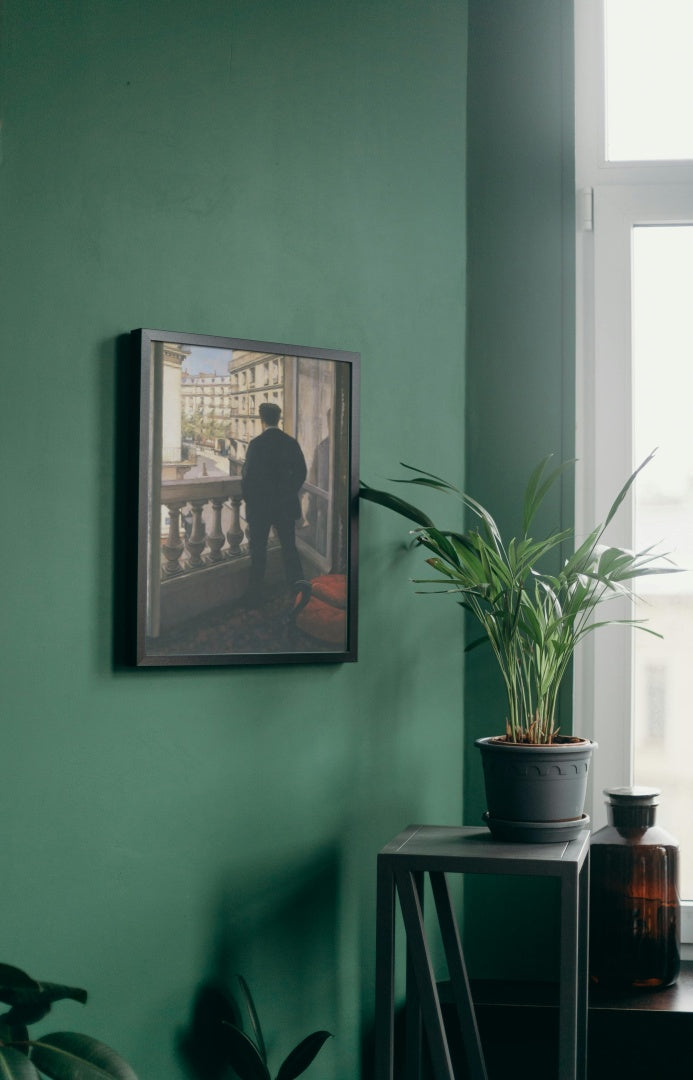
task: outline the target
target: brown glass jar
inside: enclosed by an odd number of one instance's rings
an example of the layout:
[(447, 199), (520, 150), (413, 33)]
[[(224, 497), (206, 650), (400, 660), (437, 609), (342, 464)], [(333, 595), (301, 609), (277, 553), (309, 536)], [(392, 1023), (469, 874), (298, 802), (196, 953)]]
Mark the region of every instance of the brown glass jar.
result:
[(654, 788), (626, 787), (605, 790), (608, 825), (592, 834), (590, 850), (590, 981), (600, 987), (653, 989), (673, 984), (678, 977), (680, 964), (680, 905), (678, 881), (678, 842), (654, 823), (660, 792)]

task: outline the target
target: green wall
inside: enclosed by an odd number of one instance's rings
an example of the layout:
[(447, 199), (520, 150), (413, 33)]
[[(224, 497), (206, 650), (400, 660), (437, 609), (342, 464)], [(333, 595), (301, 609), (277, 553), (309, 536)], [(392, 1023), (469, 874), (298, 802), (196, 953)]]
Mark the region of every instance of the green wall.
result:
[[(468, 298), (466, 472), (467, 490), (491, 510), (504, 531), (518, 529), (522, 493), (532, 467), (545, 456), (554, 453), (556, 462), (574, 457), (574, 225), (572, 0), (469, 0), (468, 129)], [(534, 883), (505, 881), (502, 888), (490, 881), (466, 890), (469, 961), (473, 973), (490, 977), (500, 974), (551, 976), (555, 967), (556, 903), (543, 900)], [(465, 823), (476, 824), (485, 808), (480, 760), (473, 739), (505, 730), (504, 695), (490, 650), (476, 649), (467, 658), (465, 684)], [(569, 528), (573, 521), (573, 479), (569, 474), (538, 526)], [(570, 730), (570, 687), (560, 703), (563, 729)], [(545, 959), (538, 950), (540, 943), (550, 947)]]
[(415, 596), (408, 582), (415, 566), (398, 521), (368, 505), (361, 512), (360, 661), (354, 665), (255, 669), (134, 670), (114, 662), (114, 577), (136, 501), (115, 490), (133, 420), (122, 387), (130, 361), (119, 341), (132, 327), (147, 326), (361, 351), (362, 475), (376, 484), (411, 457), (462, 479), (464, 448), (466, 0), (198, 0), (4, 0), (2, 38), (1, 296), (3, 493), (2, 808), (5, 871), (0, 896), (1, 958), (44, 978), (88, 987), (90, 1005), (62, 1004), (42, 1027), (85, 1030), (116, 1046), (148, 1080), (181, 1075), (174, 1045), (197, 983), (211, 972), (242, 971), (252, 984), (275, 1060), (307, 1031), (326, 1026), (337, 1036), (321, 1054), (321, 1076), (353, 1078), (371, 1015), (375, 854), (408, 821), (456, 822), (462, 814), (462, 681), (457, 612)]
[[(355, 350), (362, 353), (361, 456), (363, 479), (380, 485), (402, 459), (462, 481), (493, 507), (503, 523), (515, 521), (519, 486), (544, 453), (572, 457), (573, 371), (571, 8), (570, 0), (264, 0), (202, 0), (193, 7), (179, 0), (5, 0), (2, 19), (2, 161), (0, 172), (3, 502), (2, 739), (4, 775), (0, 798), (6, 830), (2, 958), (44, 977), (84, 985), (92, 992), (88, 1007), (65, 1002), (43, 1026), (84, 1029), (114, 1044), (151, 1080), (183, 1074), (174, 1049), (197, 983), (209, 973), (241, 970), (252, 984), (275, 1056), (316, 1026), (336, 1033), (320, 1057), (324, 1077), (352, 1078), (372, 1014), (374, 854), (404, 823), (462, 821), (462, 760), (465, 747), (464, 821), (475, 825), (484, 807), (478, 758), (471, 745), (503, 706), (491, 665), (476, 651), (463, 679), (457, 609), (414, 594), (408, 580), (420, 566), (397, 519), (369, 504), (361, 507), (360, 660), (341, 667), (135, 671), (118, 662), (122, 551), (135, 501), (121, 487), (132, 422), (123, 334), (140, 325)], [(507, 891), (467, 894), (471, 967), (486, 975), (536, 962), (532, 942), (508, 936)], [(572, 521), (570, 483), (552, 509), (556, 521)], [(527, 926), (535, 896), (512, 899), (514, 918)]]

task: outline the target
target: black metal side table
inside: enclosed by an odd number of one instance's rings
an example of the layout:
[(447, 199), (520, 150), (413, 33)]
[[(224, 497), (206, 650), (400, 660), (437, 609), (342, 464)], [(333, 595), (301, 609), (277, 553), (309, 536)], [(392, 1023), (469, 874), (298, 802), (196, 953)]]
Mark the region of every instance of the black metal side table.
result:
[(407, 1080), (420, 1078), (422, 1022), (425, 1031), (435, 1080), (456, 1080), (442, 1015), (441, 1004), (423, 917), (424, 876), (428, 873), (471, 1080), (488, 1080), (459, 934), (446, 874), (477, 874), (555, 876), (561, 881), (558, 1077), (562, 1080), (582, 1080), (586, 1075), (589, 864), (589, 829), (584, 829), (574, 841), (537, 845), (495, 842), (486, 828), (409, 826), (382, 849), (378, 856), (376, 939), (375, 1080), (393, 1080), (394, 1048), (395, 896), (399, 901), (407, 944), (406, 998)]

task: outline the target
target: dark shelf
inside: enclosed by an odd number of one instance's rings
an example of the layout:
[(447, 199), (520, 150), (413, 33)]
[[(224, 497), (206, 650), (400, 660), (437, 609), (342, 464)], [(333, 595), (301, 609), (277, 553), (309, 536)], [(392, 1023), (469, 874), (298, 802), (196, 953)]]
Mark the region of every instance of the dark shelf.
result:
[[(588, 1016), (588, 1080), (613, 1080), (615, 1075), (634, 1080), (651, 1080), (667, 1074), (666, 1062), (687, 1060), (693, 1041), (693, 961), (682, 962), (680, 977), (674, 986), (662, 990), (618, 993), (591, 988)], [(543, 982), (472, 980), (472, 992), (490, 1080), (506, 1079), (523, 1059), (532, 1060), (532, 1080), (552, 1080), (556, 1076), (558, 1003), (557, 984)], [(442, 982), (438, 990), (450, 1024), (454, 1026), (454, 1018), (449, 1009), (449, 986)]]
[[(616, 991), (590, 987), (589, 1014), (596, 1012), (649, 1012), (683, 1014), (693, 1014), (693, 961), (683, 961), (677, 983), (670, 987), (658, 990)], [(544, 982), (485, 980), (472, 980), (472, 990), (475, 1003), (481, 1006), (502, 1006), (510, 1008), (556, 1008), (558, 1001), (557, 984)], [(448, 991), (446, 984), (441, 984), (441, 999), (447, 999)]]
[(659, 990), (647, 991), (616, 992), (592, 988), (590, 996), (590, 1010), (616, 1011), (633, 1012), (631, 1011), (663, 1012), (681, 1014), (693, 1014), (693, 961), (682, 961), (679, 978), (673, 986)]

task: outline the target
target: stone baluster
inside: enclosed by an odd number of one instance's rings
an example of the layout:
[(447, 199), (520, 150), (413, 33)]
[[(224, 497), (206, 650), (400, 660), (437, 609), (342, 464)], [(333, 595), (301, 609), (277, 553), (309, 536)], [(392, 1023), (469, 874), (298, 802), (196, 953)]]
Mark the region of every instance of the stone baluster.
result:
[(203, 565), (201, 556), (207, 541), (203, 516), (203, 510), (206, 500), (202, 499), (191, 500), (193, 519), (191, 533), (185, 544), (189, 554), (189, 566), (194, 569)]
[(222, 528), (222, 508), (226, 499), (222, 496), (211, 499), (213, 514), (212, 526), (207, 536), (207, 541), (209, 549), (206, 559), (207, 562), (214, 563), (221, 561), (223, 557), (221, 551), (225, 541), (225, 537)]
[(240, 508), (242, 500), (241, 496), (230, 496), (231, 519), (230, 526), (226, 533), (226, 537), (229, 547), (229, 552), (231, 556), (237, 556), (241, 554), (240, 546), (244, 538), (244, 533), (240, 521)]
[(162, 550), (165, 557), (162, 573), (167, 577), (181, 572), (180, 558), (184, 550), (184, 545), (180, 535), (180, 512), (184, 504), (179, 502), (166, 504), (169, 514), (169, 531), (166, 541), (162, 546)]

